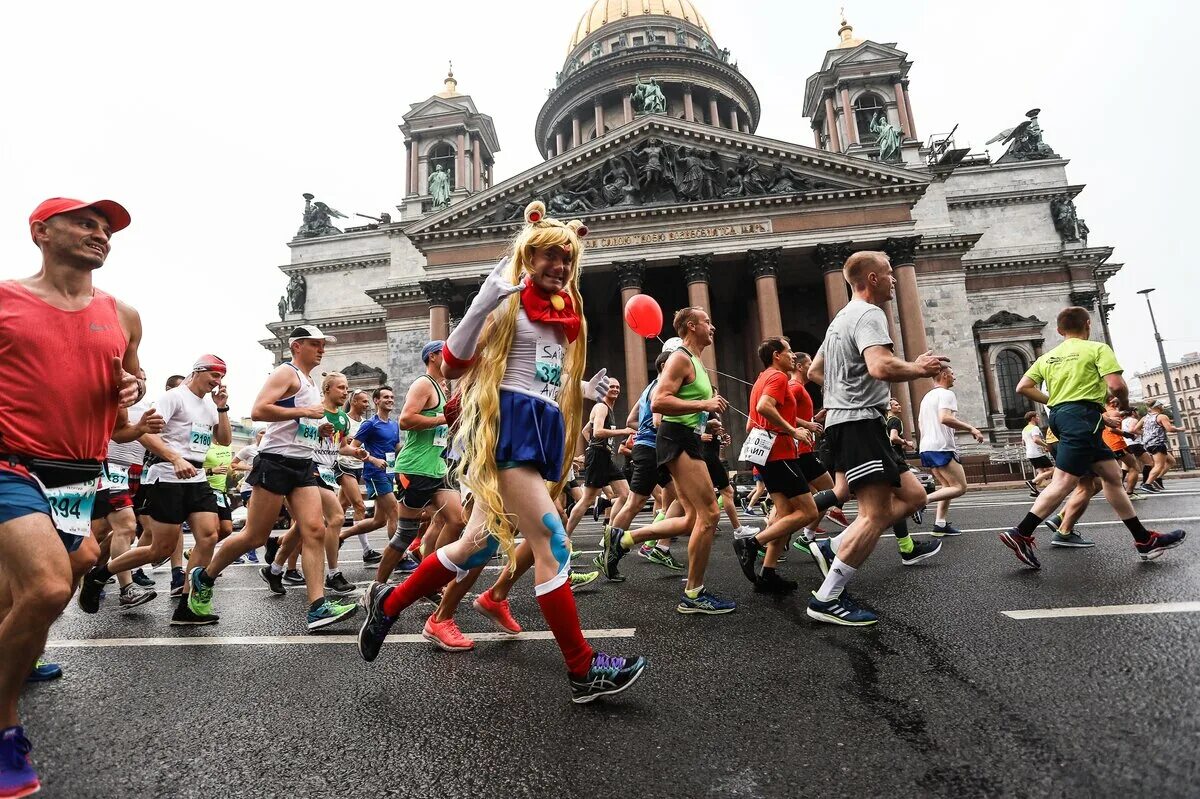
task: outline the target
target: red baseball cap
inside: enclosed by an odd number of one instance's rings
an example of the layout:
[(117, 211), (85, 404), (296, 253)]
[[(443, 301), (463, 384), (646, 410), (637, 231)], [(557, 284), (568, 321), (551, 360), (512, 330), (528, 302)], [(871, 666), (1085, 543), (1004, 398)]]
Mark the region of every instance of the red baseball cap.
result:
[(89, 202), (68, 198), (56, 197), (45, 200), (36, 207), (29, 218), (30, 225), (39, 221), (43, 222), (56, 215), (85, 208), (93, 208), (103, 215), (108, 221), (113, 233), (117, 232), (127, 227), (131, 221), (131, 217), (125, 208), (115, 201), (109, 200), (101, 200)]

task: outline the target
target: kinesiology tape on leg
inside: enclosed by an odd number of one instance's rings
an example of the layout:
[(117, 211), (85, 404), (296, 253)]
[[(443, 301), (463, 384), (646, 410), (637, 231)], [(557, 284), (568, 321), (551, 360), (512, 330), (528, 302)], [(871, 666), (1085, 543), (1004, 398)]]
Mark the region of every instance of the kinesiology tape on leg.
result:
[(567, 582), (570, 569), (570, 543), (560, 518), (557, 514), (546, 513), (542, 518), (542, 523), (550, 534), (550, 542), (551, 550), (559, 570), (554, 578), (549, 581), (535, 586), (535, 593), (539, 596), (553, 591)]
[(498, 550), (499, 546), (499, 540), (493, 536), (489, 535), (483, 548), (474, 553), (461, 564), (456, 564), (459, 569), (459, 575), (457, 579), (459, 581), (465, 578), (466, 573), (475, 568), (485, 565), (491, 560)]
[(402, 518), (398, 520), (398, 525), (397, 533), (389, 540), (389, 547), (403, 553), (407, 551), (420, 529), (420, 520)]

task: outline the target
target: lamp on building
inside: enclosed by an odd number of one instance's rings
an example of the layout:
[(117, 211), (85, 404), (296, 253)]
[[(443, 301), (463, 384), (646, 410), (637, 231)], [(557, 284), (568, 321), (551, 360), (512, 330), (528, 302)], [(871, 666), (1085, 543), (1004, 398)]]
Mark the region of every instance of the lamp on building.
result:
[(1182, 419), (1179, 406), (1175, 394), (1163, 345), (1163, 340), (1159, 333), (1149, 296), (1155, 289), (1149, 288), (1136, 292), (1145, 296), (1158, 349), (1164, 379), (1171, 408), (1171, 414), (1174, 425), (1181, 430), (1178, 434), (1181, 457), (1184, 469), (1189, 470), (1194, 468), (1186, 432), (1183, 428)]

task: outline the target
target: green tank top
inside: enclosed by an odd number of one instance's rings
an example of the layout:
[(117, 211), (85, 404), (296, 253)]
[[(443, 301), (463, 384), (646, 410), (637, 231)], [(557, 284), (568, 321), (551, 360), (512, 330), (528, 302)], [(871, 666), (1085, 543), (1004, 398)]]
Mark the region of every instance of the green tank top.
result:
[[(700, 358), (684, 348), (679, 348), (690, 357), (695, 373), (695, 377), (693, 381), (682, 386), (676, 395), (679, 399), (693, 401), (703, 401), (713, 398), (713, 389), (705, 368)], [(699, 428), (707, 423), (708, 412), (698, 411), (684, 415), (663, 415), (663, 420), (685, 425), (694, 429)]]
[[(442, 456), (447, 443), (448, 426), (444, 424), (430, 428), (406, 431), (405, 443), (395, 463), (395, 472), (438, 478), (445, 476), (449, 468)], [(443, 413), (446, 400), (441, 388), (429, 375), (423, 375), (434, 384), (438, 399), (437, 406), (421, 411), (422, 416), (435, 417)]]

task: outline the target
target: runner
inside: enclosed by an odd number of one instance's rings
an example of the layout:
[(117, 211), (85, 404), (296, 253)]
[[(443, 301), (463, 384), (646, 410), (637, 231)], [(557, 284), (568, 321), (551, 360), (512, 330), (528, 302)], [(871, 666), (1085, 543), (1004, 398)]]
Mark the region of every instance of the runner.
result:
[[(1100, 479), (1107, 500), (1133, 536), (1137, 553), (1144, 560), (1151, 560), (1183, 542), (1187, 532), (1179, 529), (1165, 534), (1145, 529), (1123, 489), (1112, 451), (1104, 444), (1100, 430), (1107, 393), (1111, 392), (1122, 411), (1128, 407), (1128, 389), (1115, 355), (1107, 345), (1090, 340), (1091, 316), (1085, 308), (1069, 307), (1058, 313), (1057, 328), (1064, 341), (1037, 359), (1018, 383), (1017, 391), (1030, 400), (1050, 406), (1049, 425), (1059, 438), (1054, 477), (1018, 526), (1000, 534), (1000, 540), (1013, 550), (1018, 560), (1031, 568), (1040, 569), (1033, 534), (1037, 526), (1078, 484), (1081, 478), (1091, 473)], [(1047, 387), (1044, 394), (1037, 386), (1042, 383)]]
[(583, 225), (544, 218), (544, 205), (535, 201), (526, 208), (526, 224), (513, 244), (512, 257), (501, 260), (483, 284), (443, 349), (447, 378), (465, 376), (458, 430), (463, 457), (462, 484), (472, 491), (474, 505), (464, 536), (423, 560), (417, 571), (399, 587), (372, 584), (366, 596), (367, 617), (359, 634), (359, 650), (364, 659), (372, 662), (401, 610), (428, 593), (488, 562), (499, 547), (512, 559), (517, 526), (533, 549), (537, 601), (565, 659), (574, 703), (584, 703), (625, 690), (639, 678), (646, 665), (643, 658), (612, 657), (592, 650), (583, 636), (568, 580), (569, 544), (546, 481), (554, 481), (554, 496), (560, 494), (567, 477), (566, 448), (580, 433), (583, 395), (598, 399), (608, 392), (603, 369), (580, 390), (586, 359), (586, 328), (579, 289)]
[[(797, 440), (796, 445), (801, 471), (813, 492), (814, 500), (819, 512), (823, 509), (823, 514), (811, 528), (804, 527), (804, 548), (815, 540), (821, 518), (827, 517), (843, 528), (851, 523), (840, 507), (844, 500), (841, 493), (835, 493), (831, 496), (823, 493), (836, 489), (834, 480), (816, 453), (814, 443)], [(804, 352), (793, 351), (794, 366), (787, 386), (797, 406), (796, 426), (807, 430), (814, 440), (824, 432), (824, 426), (815, 419), (815, 404), (808, 390), (809, 379), (808, 375), (812, 362), (811, 356)], [(898, 412), (900, 403), (894, 401)], [(848, 489), (845, 494), (848, 499)]]
[(589, 434), (585, 456), (583, 500), (577, 502), (570, 513), (566, 526), (567, 536), (571, 536), (588, 507), (599, 498), (603, 489), (610, 487), (616, 496), (612, 507), (613, 516), (618, 515), (629, 498), (629, 486), (620, 470), (613, 463), (613, 443), (636, 432), (629, 427), (617, 428), (613, 420), (615, 404), (620, 395), (620, 383), (612, 378), (607, 393), (602, 401), (594, 404), (585, 431)]
[(637, 543), (690, 534), (688, 549), (688, 573), (683, 596), (676, 609), (683, 614), (719, 615), (734, 612), (737, 604), (705, 590), (704, 578), (719, 517), (713, 485), (703, 458), (699, 437), (709, 413), (722, 414), (727, 407), (726, 400), (714, 391), (700, 357), (705, 348), (712, 346), (716, 328), (703, 308), (689, 307), (677, 312), (673, 320), (673, 328), (683, 344), (672, 351), (651, 396), (651, 411), (661, 417), (656, 439), (656, 458), (658, 466), (668, 470), (684, 513), (633, 531), (607, 531), (602, 539), (604, 571), (612, 580), (619, 562)]
[(1034, 478), (1025, 481), (1031, 492), (1031, 496), (1036, 498), (1041, 490), (1052, 479), (1054, 464), (1050, 457), (1047, 445), (1041, 429), (1041, 421), (1039, 415), (1036, 411), (1030, 411), (1025, 414), (1026, 427), (1022, 429), (1022, 440), (1025, 446), (1025, 454), (1031, 465), (1036, 471)]
[[(342, 540), (361, 534), (365, 535), (386, 526), (390, 530), (396, 526), (400, 510), (396, 493), (396, 476), (395, 465), (400, 439), (400, 425), (391, 415), (395, 408), (394, 390), (387, 385), (376, 388), (372, 395), (376, 410), (375, 414), (360, 424), (351, 442), (355, 446), (361, 446), (369, 455), (364, 459), (363, 476), (367, 498), (375, 500), (373, 517), (359, 521), (341, 533)], [(390, 575), (394, 565), (387, 570)], [(386, 555), (380, 561), (381, 568)]]
[(292, 359), (274, 370), (254, 402), (250, 418), (267, 423), (259, 455), (247, 482), (253, 487), (246, 524), (243, 530), (227, 539), (208, 567), (201, 566), (189, 568), (189, 606), (196, 615), (211, 614), (214, 582), (228, 565), (251, 549), (264, 544), (280, 512), (285, 497), (301, 537), (303, 570), (308, 594), (307, 628), (310, 633), (353, 615), (356, 605), (327, 600), (324, 595), (325, 524), (322, 493), (326, 493), (313, 458), (320, 439), (333, 436), (333, 425), (325, 420), (325, 406), (319, 403), (321, 395), (309, 374), (323, 359), (326, 342), (337, 341), (312, 325), (295, 326), (288, 337)]
[(1139, 496), (1154, 492), (1149, 490), (1145, 484), (1153, 468), (1153, 458), (1145, 451), (1141, 436), (1141, 420), (1142, 416), (1136, 408), (1127, 412), (1122, 421), (1122, 430), (1125, 437), (1128, 441), (1128, 449), (1138, 462), (1143, 485), (1137, 486), (1136, 474), (1132, 480), (1134, 495)]
[(1140, 465), (1139, 461), (1129, 450), (1127, 436), (1134, 435), (1123, 432), (1123, 420), (1132, 412), (1121, 410), (1115, 397), (1109, 397), (1103, 419), (1102, 436), (1105, 444), (1113, 451), (1123, 470), (1123, 482), (1126, 494), (1133, 501), (1140, 501), (1145, 498), (1132, 490), (1136, 484)]
[[(363, 500), (362, 479), (364, 462), (352, 456), (339, 455), (335, 472), (337, 476), (339, 488), (339, 499), (344, 510), (353, 508), (352, 517), (355, 523), (363, 520), (366, 516), (365, 504)], [(361, 388), (351, 393), (346, 412), (348, 423), (348, 438), (353, 441), (371, 403), (370, 394)], [(382, 558), (382, 553), (372, 549), (366, 533), (358, 533), (357, 537), (362, 551), (363, 564), (377, 564)], [(345, 541), (346, 535), (341, 535), (341, 540)]]
[[(228, 445), (232, 440), (227, 388), (223, 383), (227, 368), (225, 362), (215, 355), (205, 354), (197, 359), (188, 378), (180, 385), (164, 393), (153, 406), (166, 425), (160, 435), (146, 434), (140, 439), (148, 454), (142, 481), (146, 489), (146, 510), (151, 541), (149, 545), (132, 549), (89, 572), (81, 586), (78, 602), (83, 611), (90, 614), (98, 611), (104, 585), (113, 574), (170, 558), (183, 540), (182, 525), (186, 522), (195, 542), (187, 557), (189, 566), (198, 567), (212, 559), (218, 535), (218, 506), (202, 465), (212, 442)], [(186, 583), (170, 622), (175, 626), (215, 624), (219, 617), (189, 609)]]
[(730, 478), (730, 467), (722, 456), (722, 450), (729, 445), (731, 439), (718, 417), (712, 417), (706, 423), (705, 432), (701, 434), (701, 447), (705, 463), (716, 492), (719, 510), (723, 510), (730, 522), (735, 536), (752, 536), (760, 532), (758, 528), (743, 525), (737, 513), (737, 506)]
[[(145, 395), (145, 382), (136, 378), (141, 325), (137, 311), (92, 286), (92, 273), (106, 262), (112, 235), (130, 224), (129, 214), (114, 201), (87, 202), (55, 197), (40, 204), (29, 217), (31, 239), (41, 251), (41, 270), (34, 277), (0, 282), (0, 368), (7, 384), (0, 394), (0, 593), (0, 769), (0, 790), (14, 797), (38, 791), (40, 784), (29, 757), (31, 745), (18, 721), (18, 700), (25, 681), (43, 650), (49, 628), (70, 600), (77, 573), (96, 560), (98, 549), (89, 534), (90, 505), (119, 407), (128, 407)], [(47, 424), (45, 398), (53, 397), (55, 424)]]
[(840, 537), (839, 547), (822, 584), (808, 603), (807, 615), (818, 621), (860, 627), (878, 622), (877, 614), (858, 606), (843, 590), (869, 556), (884, 528), (900, 522), (925, 503), (925, 492), (906, 463), (897, 457), (884, 432), (883, 418), (891, 398), (887, 382), (904, 382), (933, 376), (940, 371), (944, 360), (928, 351), (910, 363), (895, 356), (882, 305), (892, 299), (895, 280), (888, 257), (883, 252), (861, 251), (849, 256), (842, 273), (853, 292), (853, 299), (834, 317), (809, 372), (810, 379), (823, 385), (826, 434), (838, 482), (844, 479), (860, 503), (858, 515)]
[(232, 507), (226, 490), (228, 477), (233, 456), (232, 447), (214, 443), (207, 452), (203, 464), (203, 470), (213, 491), (217, 506), (219, 524), (218, 531), (218, 541), (222, 541), (233, 532)]
[(934, 386), (922, 399), (919, 415), (921, 465), (931, 470), (941, 487), (926, 497), (927, 504), (936, 504), (935, 524), (932, 533), (934, 537), (961, 535), (961, 531), (948, 523), (948, 513), (951, 500), (964, 494), (967, 489), (967, 479), (960, 461), (954, 431), (958, 430), (969, 433), (978, 443), (983, 443), (985, 437), (977, 428), (957, 418), (957, 398), (951, 389), (956, 381), (953, 367), (946, 364), (934, 378)]
[(1146, 452), (1150, 455), (1153, 461), (1153, 467), (1146, 482), (1152, 491), (1160, 492), (1165, 490), (1161, 479), (1175, 464), (1175, 458), (1171, 453), (1167, 435), (1181, 432), (1172, 423), (1171, 419), (1164, 411), (1164, 406), (1161, 400), (1155, 400), (1150, 405), (1148, 411), (1141, 421), (1143, 433), (1142, 442)]

